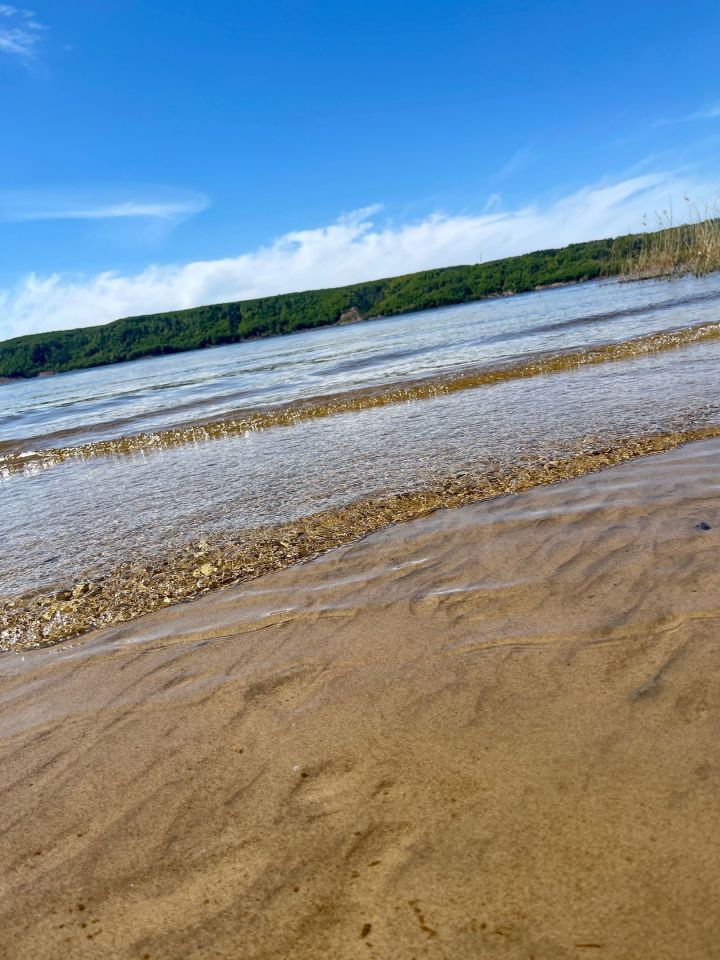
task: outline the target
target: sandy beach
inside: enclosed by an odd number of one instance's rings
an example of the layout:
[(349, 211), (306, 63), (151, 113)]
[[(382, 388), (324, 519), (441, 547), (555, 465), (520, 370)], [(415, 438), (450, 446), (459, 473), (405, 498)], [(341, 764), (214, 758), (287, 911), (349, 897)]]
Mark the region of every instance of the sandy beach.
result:
[(105, 957), (145, 960), (204, 958), (559, 960), (587, 957), (617, 960), (708, 960), (720, 954), (720, 688), (718, 536), (720, 532), (720, 441), (709, 440), (581, 478), (390, 527), (312, 561), (55, 647), (0, 657), (0, 749), (3, 799), (0, 809), (0, 955), (9, 960)]

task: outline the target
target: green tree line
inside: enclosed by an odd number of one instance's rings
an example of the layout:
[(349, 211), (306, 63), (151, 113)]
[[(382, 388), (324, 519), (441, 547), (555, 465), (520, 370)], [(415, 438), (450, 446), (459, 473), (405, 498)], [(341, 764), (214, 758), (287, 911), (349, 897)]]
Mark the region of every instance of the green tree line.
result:
[(352, 319), (388, 316), (538, 289), (548, 285), (588, 280), (620, 273), (629, 256), (642, 244), (642, 234), (574, 244), (561, 249), (551, 249), (490, 262), (431, 270), (337, 288), (300, 292), (120, 319), (104, 325), (22, 336), (0, 343), (0, 378), (23, 378), (109, 364), (327, 326)]

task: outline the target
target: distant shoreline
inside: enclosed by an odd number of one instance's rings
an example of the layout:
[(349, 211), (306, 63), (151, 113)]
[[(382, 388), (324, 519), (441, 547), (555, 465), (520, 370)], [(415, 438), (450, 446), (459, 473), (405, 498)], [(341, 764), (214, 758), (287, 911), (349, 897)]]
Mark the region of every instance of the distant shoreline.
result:
[[(60, 370), (42, 370), (29, 376), (0, 376), (0, 386), (21, 383), (31, 380), (46, 378), (81, 370), (97, 369), (103, 367), (149, 359), (160, 356), (171, 356), (181, 353), (193, 353), (217, 347), (229, 346), (239, 343), (247, 343), (309, 332), (315, 329), (323, 329), (356, 325), (361, 323), (385, 320), (411, 313), (420, 313), (491, 300), (504, 299), (556, 289), (619, 279), (618, 275), (607, 276), (557, 282), (535, 287), (525, 290), (514, 290), (492, 293), (477, 299), (453, 302), (390, 314), (380, 314), (369, 316), (354, 315), (348, 318), (349, 310), (333, 322), (313, 327), (302, 327), (278, 333), (265, 333), (253, 334), (241, 339), (208, 344), (204, 346), (175, 349), (168, 349), (162, 352), (145, 354), (141, 356)], [(0, 341), (0, 359), (4, 344), (15, 342), (11, 341)], [(101, 329), (106, 324), (96, 328), (79, 328), (83, 330)], [(28, 337), (44, 336), (32, 334)]]
[(636, 234), (579, 243), (483, 263), (446, 267), (334, 288), (311, 290), (119, 319), (103, 325), (27, 335), (0, 342), (0, 383), (201, 349), (267, 337), (394, 316), (611, 278), (646, 279), (712, 272), (719, 264), (714, 245), (706, 257), (706, 248), (718, 231), (716, 220), (645, 234)]
[(183, 352), (331, 326), (342, 325), (531, 292), (618, 276), (627, 254), (639, 238), (631, 237), (593, 241), (483, 263), (432, 269), (417, 273), (340, 287), (285, 294), (244, 301), (206, 305), (183, 310), (119, 319), (103, 325), (21, 336), (0, 343), (0, 384), (46, 375)]
[[(168, 351), (162, 354), (148, 354), (128, 360), (123, 360), (83, 367), (76, 367), (66, 370), (53, 370), (41, 371), (31, 376), (0, 376), (0, 386), (20, 383), (36, 379), (53, 377), (61, 374), (82, 370), (97, 369), (101, 367), (149, 359), (159, 356), (172, 356), (178, 353), (188, 352), (192, 353), (216, 347), (228, 346), (238, 343), (245, 343), (309, 332), (314, 328), (304, 327), (282, 333), (274, 333), (253, 335), (240, 340), (214, 344), (204, 347), (190, 348), (186, 350)], [(558, 282), (520, 291), (509, 291), (488, 295), (477, 300), (464, 301), (431, 307), (420, 308), (407, 313), (421, 313), (453, 306), (461, 306), (490, 300), (503, 299), (562, 288), (587, 285), (604, 281), (619, 281), (619, 275), (608, 275), (580, 280), (571, 280)], [(388, 315), (358, 316), (343, 320), (344, 315), (334, 322), (324, 325), (323, 329), (336, 327), (351, 326), (361, 323), (379, 321), (405, 315), (402, 313)], [(4, 344), (14, 341), (0, 341), (0, 355)]]
[[(192, 353), (216, 347), (228, 346), (238, 343), (246, 343), (309, 332), (322, 327), (304, 327), (282, 333), (272, 333), (251, 335), (240, 340), (211, 344), (206, 346), (176, 350), (169, 350), (164, 353), (147, 354), (127, 360), (121, 360), (81, 367), (74, 367), (67, 370), (44, 370), (30, 376), (0, 376), (0, 386), (21, 383), (30, 380), (53, 377), (61, 374), (82, 370), (97, 369), (101, 367), (149, 359), (159, 356), (170, 356), (185, 352)], [(620, 281), (620, 275), (609, 275), (605, 276), (557, 282), (519, 291), (508, 291), (490, 294), (477, 300), (462, 301), (406, 311), (410, 313), (422, 313), (454, 306), (461, 306), (485, 301), (510, 298), (562, 288), (587, 285), (604, 281)], [(323, 325), (322, 329), (346, 326), (353, 326), (360, 323), (379, 321), (405, 315), (405, 312), (387, 315), (382, 314), (348, 319), (340, 317), (337, 321)], [(0, 341), (0, 355), (4, 344), (14, 341)]]

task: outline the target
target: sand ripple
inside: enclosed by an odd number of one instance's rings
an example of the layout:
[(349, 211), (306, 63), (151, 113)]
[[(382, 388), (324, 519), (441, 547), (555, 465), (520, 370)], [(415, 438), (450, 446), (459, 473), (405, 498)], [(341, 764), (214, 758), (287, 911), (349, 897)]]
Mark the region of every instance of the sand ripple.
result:
[(0, 751), (3, 773), (0, 955), (14, 958), (244, 958), (406, 958), (556, 960), (593, 956), (623, 960), (715, 957), (719, 935), (720, 663), (717, 545), (720, 441), (709, 441), (564, 483), (423, 518), (385, 530), (312, 561), (91, 635), (80, 642), (0, 659)]

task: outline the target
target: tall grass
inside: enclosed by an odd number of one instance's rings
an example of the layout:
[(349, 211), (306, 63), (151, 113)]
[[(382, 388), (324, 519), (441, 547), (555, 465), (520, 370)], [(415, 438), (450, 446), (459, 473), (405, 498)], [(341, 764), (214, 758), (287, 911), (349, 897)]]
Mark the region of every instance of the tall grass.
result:
[(720, 206), (716, 205), (701, 210), (685, 196), (688, 213), (685, 223), (675, 226), (672, 208), (661, 211), (656, 217), (656, 229), (637, 238), (632, 248), (627, 253), (620, 272), (625, 279), (643, 279), (655, 277), (671, 277), (691, 274), (699, 276), (720, 270)]

